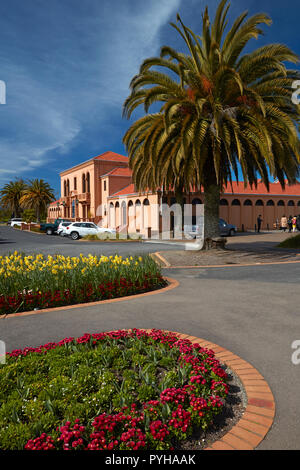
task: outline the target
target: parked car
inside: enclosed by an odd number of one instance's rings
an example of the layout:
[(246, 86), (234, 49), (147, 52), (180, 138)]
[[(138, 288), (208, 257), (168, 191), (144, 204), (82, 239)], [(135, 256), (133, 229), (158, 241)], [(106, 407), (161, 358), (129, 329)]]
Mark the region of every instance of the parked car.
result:
[(57, 230), (57, 234), (61, 236), (66, 236), (67, 234), (66, 228), (72, 223), (68, 221), (69, 222), (61, 222), (58, 227)]
[(114, 229), (105, 228), (103, 227), (99, 227), (95, 224), (91, 222), (75, 222), (70, 224), (70, 225), (66, 227), (66, 231), (67, 235), (71, 237), (74, 241), (85, 236), (90, 235), (100, 235), (104, 233), (112, 233), (110, 234), (116, 233)]
[(21, 223), (25, 221), (22, 220), (22, 218), (14, 218), (10, 219), (7, 223), (7, 225), (13, 227), (14, 225), (18, 225), (21, 226)]
[(40, 226), (40, 230), (48, 235), (52, 235), (57, 233), (57, 230), (61, 222), (67, 222), (71, 224), (72, 222), (66, 219), (57, 218), (53, 223), (42, 223)]
[[(220, 233), (221, 236), (234, 236), (237, 230), (236, 226), (229, 224), (225, 221), (223, 219), (219, 219), (219, 223)], [(184, 228), (184, 233), (190, 237), (192, 238), (196, 238), (197, 234), (199, 234), (200, 229), (198, 225), (190, 225), (192, 226), (185, 225)]]
[(236, 234), (237, 230), (236, 226), (232, 225), (233, 224), (228, 224), (225, 220), (221, 219), (219, 221), (220, 232), (221, 236), (233, 236)]

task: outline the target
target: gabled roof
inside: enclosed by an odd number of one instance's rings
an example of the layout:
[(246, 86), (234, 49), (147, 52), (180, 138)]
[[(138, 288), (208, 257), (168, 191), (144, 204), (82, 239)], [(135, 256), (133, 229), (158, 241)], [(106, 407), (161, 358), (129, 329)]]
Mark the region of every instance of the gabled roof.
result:
[(104, 153), (93, 158), (93, 160), (112, 161), (120, 162), (124, 162), (128, 163), (128, 157), (116, 153), (114, 152), (108, 151)]
[(111, 197), (115, 197), (119, 196), (128, 195), (138, 194), (135, 189), (135, 187), (133, 183), (126, 186), (122, 189), (111, 195), (109, 196)]
[(117, 167), (105, 174), (100, 176), (100, 178), (103, 178), (109, 176), (121, 176), (132, 177), (132, 172), (128, 167), (122, 168), (124, 167)]
[(116, 152), (107, 151), (100, 155), (90, 158), (87, 160), (77, 164), (72, 167), (62, 171), (60, 174), (61, 175), (72, 170), (73, 170), (78, 167), (83, 167), (87, 164), (91, 164), (94, 160), (101, 161), (111, 161), (115, 162), (126, 163), (128, 164), (128, 157), (115, 153)]

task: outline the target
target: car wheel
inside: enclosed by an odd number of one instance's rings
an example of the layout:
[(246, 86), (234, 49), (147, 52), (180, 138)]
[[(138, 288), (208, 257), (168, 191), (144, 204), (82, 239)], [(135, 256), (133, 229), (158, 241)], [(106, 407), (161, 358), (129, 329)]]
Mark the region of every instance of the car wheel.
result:
[(79, 235), (78, 232), (72, 232), (70, 236), (71, 236), (72, 240), (78, 240), (79, 239)]
[(52, 235), (53, 233), (52, 229), (47, 229), (46, 232), (47, 235)]
[(234, 236), (235, 234), (235, 230), (233, 229), (231, 229), (229, 233), (230, 236)]
[(64, 232), (61, 232), (58, 234), (62, 237), (64, 237)]

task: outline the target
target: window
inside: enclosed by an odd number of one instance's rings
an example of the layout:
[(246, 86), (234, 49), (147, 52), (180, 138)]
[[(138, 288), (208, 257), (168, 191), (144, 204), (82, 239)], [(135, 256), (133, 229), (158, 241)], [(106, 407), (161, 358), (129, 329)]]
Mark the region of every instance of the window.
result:
[(220, 202), (220, 206), (228, 206), (228, 201), (225, 199), (221, 199)]
[(240, 206), (241, 205), (239, 200), (238, 199), (234, 199), (232, 202), (232, 206)]
[(278, 204), (276, 205), (281, 206), (285, 206), (285, 204), (283, 200), (278, 201)]
[(244, 202), (244, 206), (252, 206), (252, 201), (248, 199)]
[(257, 200), (255, 205), (258, 206), (263, 206), (264, 205), (262, 200)]
[(275, 205), (273, 200), (269, 200), (267, 203), (267, 206), (274, 206)]
[(293, 200), (291, 200), (288, 202), (288, 206), (289, 206), (292, 207), (290, 206), (295, 206), (295, 204)]
[(74, 190), (77, 190), (77, 179), (78, 178), (74, 177)]
[(104, 180), (104, 191), (106, 191), (106, 180)]

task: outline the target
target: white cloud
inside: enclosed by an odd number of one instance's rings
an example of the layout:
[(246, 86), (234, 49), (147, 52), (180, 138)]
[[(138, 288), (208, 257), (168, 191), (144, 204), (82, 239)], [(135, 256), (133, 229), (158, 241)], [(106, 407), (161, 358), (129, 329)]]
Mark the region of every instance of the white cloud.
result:
[[(20, 65), (17, 46), (14, 56), (11, 52), (1, 64), (1, 79), (5, 78), (7, 89), (7, 104), (0, 107), (2, 118), (2, 133), (5, 137), (0, 140), (0, 184), (6, 180), (8, 175), (28, 174), (37, 168), (50, 164), (52, 159), (51, 152), (56, 154), (65, 154), (71, 151), (77, 140), (84, 140), (84, 132), (97, 123), (97, 127), (105, 126), (111, 114), (118, 112), (121, 120), (122, 104), (128, 93), (130, 80), (137, 71), (142, 60), (157, 53), (160, 46), (159, 39), (159, 30), (178, 9), (181, 0), (152, 0), (148, 2), (137, 2), (133, 8), (132, 0), (111, 3), (105, 0), (94, 4), (94, 15), (86, 11), (81, 21), (80, 10), (69, 10), (73, 15), (65, 30), (62, 24), (62, 18), (58, 18), (51, 39), (43, 36), (43, 24), (38, 25), (39, 31), (27, 32), (28, 41), (41, 34), (41, 44), (31, 44), (31, 49), (26, 48), (26, 53)], [(34, 3), (29, 1), (28, 16), (34, 8)], [(15, 33), (18, 38), (17, 23)], [(47, 39), (51, 45), (48, 50)]]

